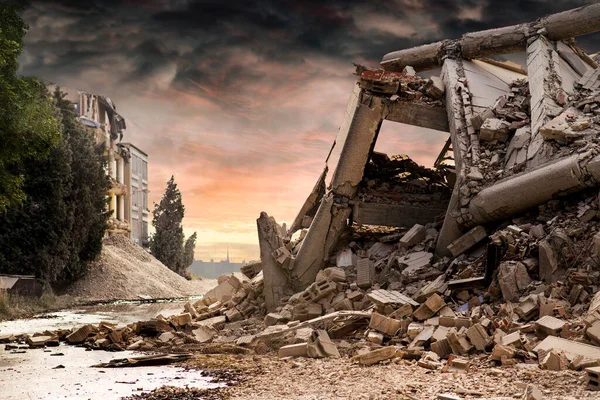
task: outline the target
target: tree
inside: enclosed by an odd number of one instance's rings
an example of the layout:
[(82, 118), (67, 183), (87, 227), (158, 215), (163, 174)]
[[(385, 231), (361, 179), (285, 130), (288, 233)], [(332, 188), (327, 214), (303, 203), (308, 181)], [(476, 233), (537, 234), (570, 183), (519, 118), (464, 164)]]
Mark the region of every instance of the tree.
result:
[(23, 5), (3, 4), (0, 8), (0, 139), (1, 143), (0, 148), (0, 213), (5, 212), (9, 206), (21, 204), (25, 200), (23, 166), (25, 160), (40, 159), (49, 155), (51, 149), (59, 143), (60, 133), (58, 120), (53, 113), (54, 109), (52, 99), (42, 82), (33, 78), (22, 78), (17, 75), (18, 65), (17, 58), (21, 54), (24, 35), (28, 27), (18, 13), (24, 9)]
[(186, 240), (184, 248), (183, 265), (183, 266), (186, 270), (194, 261), (194, 253), (197, 236), (197, 235), (196, 231)]
[(183, 255), (184, 237), (182, 225), (185, 210), (182, 200), (181, 194), (172, 176), (168, 182), (164, 195), (159, 204), (155, 203), (155, 207), (153, 211), (153, 225), (156, 231), (150, 241), (150, 249), (152, 254), (167, 267), (181, 275), (185, 275), (184, 259)]
[(21, 205), (11, 205), (0, 217), (0, 272), (33, 274), (49, 282), (70, 281), (79, 277), (87, 271), (88, 264), (99, 255), (108, 217), (106, 192), (111, 184), (104, 170), (107, 161), (103, 146), (96, 146), (91, 136), (79, 122), (74, 109), (58, 88), (55, 93), (55, 115), (61, 126), (62, 135), (58, 145), (51, 149), (48, 156), (42, 159), (32, 156), (23, 161), (17, 171), (23, 178), (23, 191), (26, 196)]

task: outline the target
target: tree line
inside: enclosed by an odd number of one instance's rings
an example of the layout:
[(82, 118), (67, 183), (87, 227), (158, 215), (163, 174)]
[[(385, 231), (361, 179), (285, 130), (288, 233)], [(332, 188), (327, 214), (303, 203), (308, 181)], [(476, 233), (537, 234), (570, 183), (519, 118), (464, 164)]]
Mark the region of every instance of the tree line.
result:
[[(98, 144), (79, 122), (77, 112), (58, 87), (52, 94), (43, 81), (34, 77), (23, 77), (18, 74), (18, 58), (23, 49), (23, 41), (28, 27), (20, 16), (24, 6), (16, 4), (3, 4), (0, 10), (0, 273), (19, 274), (32, 274), (49, 283), (70, 282), (84, 275), (90, 263), (100, 254), (109, 216), (107, 191), (111, 184), (106, 171), (108, 161), (104, 144)], [(181, 196), (173, 178), (169, 181), (163, 200), (153, 210), (156, 233), (150, 242), (150, 249), (155, 256), (173, 270), (183, 275), (192, 262), (196, 236), (195, 232), (185, 243), (181, 223), (184, 213)], [(168, 200), (177, 193), (175, 202)]]

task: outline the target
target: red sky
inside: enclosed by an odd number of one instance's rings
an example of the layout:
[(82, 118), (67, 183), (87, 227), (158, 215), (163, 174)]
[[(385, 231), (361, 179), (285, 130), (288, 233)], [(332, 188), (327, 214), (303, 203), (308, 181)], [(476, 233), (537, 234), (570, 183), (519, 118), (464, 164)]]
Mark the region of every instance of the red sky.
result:
[[(228, 245), (234, 262), (259, 258), (255, 220), (264, 210), (281, 222), (291, 222), (324, 167), (324, 161), (339, 128), (354, 81), (352, 61), (376, 67), (384, 53), (483, 29), (533, 20), (545, 14), (580, 6), (587, 1), (552, 2), (460, 1), (452, 3), (429, 0), (395, 0), (387, 2), (256, 0), (235, 4), (213, 0), (199, 1), (177, 0), (111, 1), (35, 0), (23, 16), (30, 26), (21, 63), (22, 74), (34, 75), (66, 87), (102, 94), (111, 98), (128, 123), (124, 139), (149, 153), (150, 200), (157, 203), (171, 174), (181, 189), (186, 210), (184, 225), (186, 235), (198, 232), (196, 259), (224, 258)], [(421, 164), (430, 165), (447, 137), (441, 134), (392, 123), (384, 124), (377, 149), (392, 154), (405, 153)]]

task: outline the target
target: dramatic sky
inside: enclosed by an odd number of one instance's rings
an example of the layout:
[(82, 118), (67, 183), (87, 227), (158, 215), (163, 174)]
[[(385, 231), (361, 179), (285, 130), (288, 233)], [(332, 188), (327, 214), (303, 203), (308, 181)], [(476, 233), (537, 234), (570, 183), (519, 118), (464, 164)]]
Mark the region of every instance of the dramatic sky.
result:
[[(234, 262), (259, 258), (255, 221), (263, 210), (289, 225), (322, 170), (325, 159), (339, 127), (354, 80), (352, 61), (376, 66), (386, 52), (447, 38), (456, 38), (466, 32), (530, 21), (540, 16), (584, 5), (595, 1), (461, 1), (405, 0), (371, 1), (318, 0), (246, 1), (138, 0), (123, 1), (35, 0), (23, 16), (30, 27), (21, 61), (21, 72), (70, 88), (104, 94), (115, 102), (118, 110), (127, 120), (125, 139), (149, 153), (150, 201), (159, 202), (169, 176), (174, 175), (183, 195), (186, 212), (184, 223), (186, 235), (198, 231), (196, 259), (223, 258), (228, 244)], [(430, 166), (445, 139), (444, 134), (392, 124), (384, 125), (378, 148), (391, 154), (406, 153), (421, 164)], [(595, 51), (591, 37), (578, 42), (590, 51)]]

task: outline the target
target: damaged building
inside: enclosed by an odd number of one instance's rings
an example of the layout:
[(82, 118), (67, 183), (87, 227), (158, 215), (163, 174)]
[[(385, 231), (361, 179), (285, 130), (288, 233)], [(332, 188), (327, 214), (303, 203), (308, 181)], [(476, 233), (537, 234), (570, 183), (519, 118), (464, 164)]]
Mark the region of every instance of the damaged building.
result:
[[(246, 280), (228, 274), (218, 278), (218, 285), (197, 302), (186, 304), (181, 314), (144, 321), (120, 329), (104, 323), (67, 332), (50, 332), (44, 340), (64, 340), (96, 349), (145, 351), (164, 348), (179, 353), (212, 345), (228, 346), (241, 354), (277, 353), (279, 357), (345, 357), (362, 367), (395, 359), (438, 373), (467, 373), (472, 363), (478, 368), (510, 367), (524, 362), (548, 371), (572, 370), (582, 387), (566, 389), (574, 393), (600, 389), (600, 77), (599, 59), (576, 46), (573, 37), (600, 31), (600, 4), (593, 4), (523, 24), (467, 34), (463, 37), (385, 54), (380, 69), (356, 66), (357, 77), (343, 122), (327, 162), (338, 152), (329, 181), (327, 165), (288, 229), (264, 211), (257, 220), (261, 262), (242, 267)], [(421, 167), (406, 156), (387, 155), (373, 150), (384, 120), (447, 132), (448, 138), (432, 168)], [(525, 52), (527, 65), (495, 60), (491, 56)], [(533, 385), (527, 385), (521, 399), (533, 400), (548, 399)], [(497, 386), (493, 393), (514, 398), (521, 396)]]
[(107, 172), (111, 182), (111, 187), (106, 195), (110, 198), (109, 206), (111, 216), (107, 230), (108, 234), (122, 234), (128, 236), (132, 241), (141, 246), (147, 246), (148, 238), (148, 155), (133, 144), (122, 142), (126, 128), (126, 120), (117, 112), (115, 103), (106, 96), (68, 89), (61, 88), (66, 94), (65, 98), (71, 102), (79, 116), (79, 121), (95, 139), (96, 143), (105, 145), (108, 159)]

